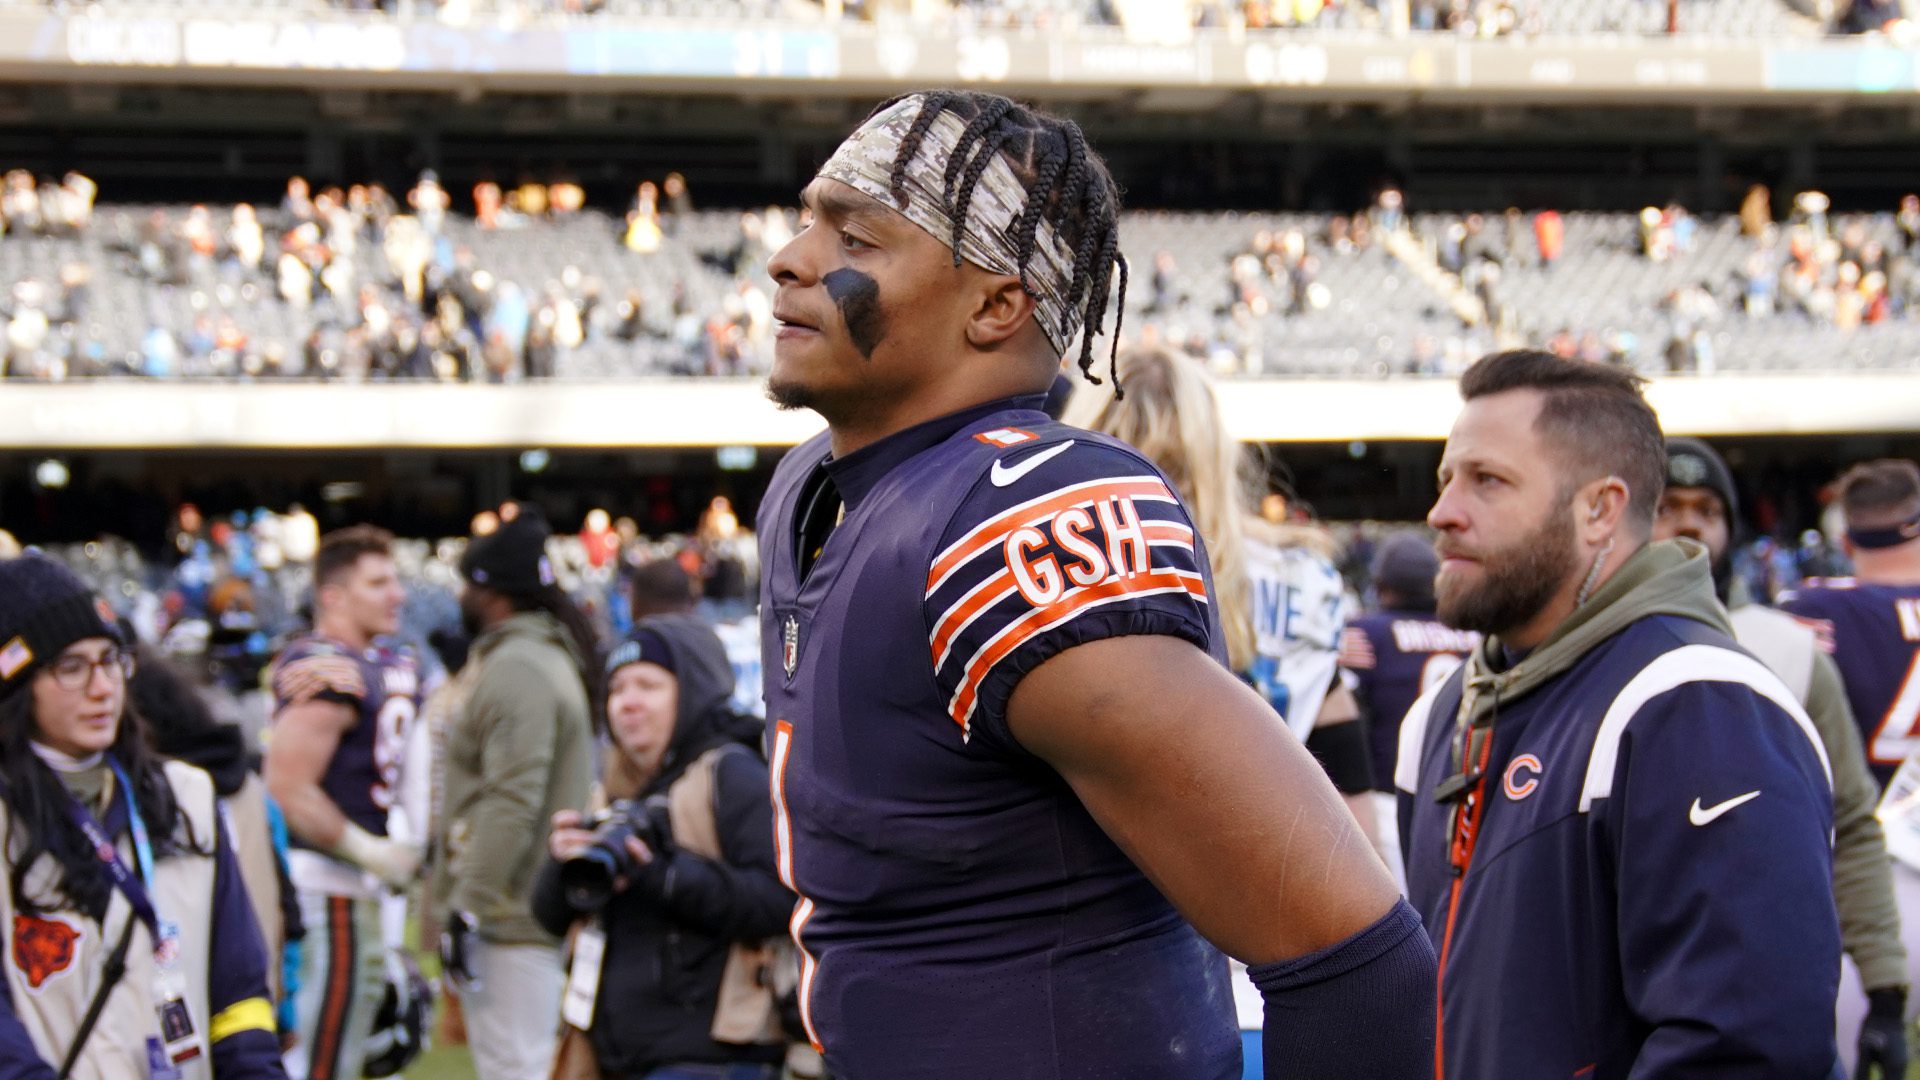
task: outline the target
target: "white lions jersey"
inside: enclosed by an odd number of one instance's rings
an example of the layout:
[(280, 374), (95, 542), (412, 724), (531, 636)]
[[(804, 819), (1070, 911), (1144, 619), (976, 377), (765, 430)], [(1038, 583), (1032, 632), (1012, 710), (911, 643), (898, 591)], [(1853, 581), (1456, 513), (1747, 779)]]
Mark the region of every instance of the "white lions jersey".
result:
[(1250, 674), (1254, 684), (1302, 741), (1309, 734), (1336, 676), (1340, 635), (1350, 612), (1342, 578), (1331, 560), (1316, 550), (1300, 545), (1279, 546), (1263, 539), (1249, 538), (1247, 566), (1252, 603), (1256, 654)]
[(735, 691), (728, 705), (738, 714), (764, 718), (766, 714), (762, 688), (761, 629), (757, 614), (735, 622), (718, 623), (713, 627), (723, 645), (736, 679)]

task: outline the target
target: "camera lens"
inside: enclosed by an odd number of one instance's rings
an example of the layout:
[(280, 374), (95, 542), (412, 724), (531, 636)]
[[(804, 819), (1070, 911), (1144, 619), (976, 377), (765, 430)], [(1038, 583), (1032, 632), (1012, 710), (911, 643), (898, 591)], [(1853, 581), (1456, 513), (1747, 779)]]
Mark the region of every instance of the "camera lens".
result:
[(616, 880), (637, 870), (633, 857), (626, 847), (627, 840), (637, 835), (633, 820), (622, 803), (598, 830), (591, 845), (561, 866), (560, 880), (569, 904), (577, 913), (596, 913), (606, 905), (614, 892)]
[(568, 903), (574, 910), (584, 913), (599, 912), (611, 898), (618, 871), (615, 858), (596, 844), (562, 865), (560, 871), (560, 881)]

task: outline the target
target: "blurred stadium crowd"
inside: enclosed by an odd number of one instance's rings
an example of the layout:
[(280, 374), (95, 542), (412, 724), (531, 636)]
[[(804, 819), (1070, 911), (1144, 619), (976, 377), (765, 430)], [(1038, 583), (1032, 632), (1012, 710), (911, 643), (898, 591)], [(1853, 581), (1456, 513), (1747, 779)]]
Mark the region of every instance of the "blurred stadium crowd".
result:
[[(45, 548), (112, 604), (140, 640), (199, 677), (222, 714), (256, 735), (266, 721), (268, 703), (261, 694), (263, 669), (285, 642), (311, 625), (312, 566), (321, 533), (315, 517), (297, 503), (281, 512), (263, 508), (211, 518), (189, 503), (176, 508), (166, 548), (156, 553), (115, 537)], [(693, 533), (645, 536), (632, 518), (592, 509), (575, 531), (554, 535), (547, 548), (559, 584), (608, 640), (616, 640), (633, 627), (625, 576), (637, 567), (668, 561), (683, 569), (697, 590), (697, 610), (720, 627), (743, 669), (743, 686), (757, 687), (757, 629), (734, 630), (751, 619), (758, 576), (756, 542), (725, 497), (715, 497)], [(440, 666), (458, 667), (462, 648), (458, 569), (466, 538), (416, 538), (396, 542), (393, 555), (406, 592), (398, 637)], [(487, 510), (474, 518), (474, 535), (486, 535), (498, 526), (498, 514)], [(0, 558), (19, 554), (20, 545), (0, 529)]]
[[(486, 381), (679, 375), (752, 376), (766, 371), (775, 327), (765, 263), (800, 223), (789, 209), (700, 210), (679, 173), (638, 184), (622, 216), (594, 209), (576, 181), (482, 182), (456, 197), (429, 171), (404, 193), (373, 184), (318, 188), (294, 176), (277, 207), (96, 203), (97, 185), (79, 172), (44, 179), (16, 169), (0, 189), (0, 270), (6, 377), (48, 381), (93, 377)], [(1169, 344), (1206, 359), (1217, 374), (1370, 377), (1455, 374), (1475, 355), (1524, 340), (1651, 373), (1910, 367), (1920, 355), (1920, 195), (1873, 213), (1836, 213), (1818, 190), (1782, 197), (1755, 186), (1736, 215), (1708, 218), (1675, 204), (1635, 214), (1512, 209), (1469, 214), (1416, 212), (1396, 187), (1356, 213), (1133, 211), (1121, 227), (1141, 284), (1128, 299), (1131, 340)]]
[[(223, 715), (256, 734), (268, 719), (261, 684), (263, 670), (277, 651), (311, 624), (312, 563), (321, 532), (315, 517), (301, 505), (209, 517), (192, 504), (177, 506), (165, 549), (149, 552), (117, 536), (42, 548), (111, 602), (140, 640), (198, 676)], [(692, 533), (643, 534), (634, 518), (591, 509), (573, 531), (557, 531), (546, 547), (559, 584), (607, 640), (617, 640), (633, 628), (628, 578), (637, 568), (672, 562), (685, 572), (696, 590), (696, 610), (720, 630), (742, 686), (738, 708), (757, 713), (759, 642), (754, 616), (759, 570), (755, 537), (725, 496), (715, 496)], [(397, 637), (440, 666), (457, 667), (461, 659), (460, 564), (466, 537), (398, 539), (392, 553), (406, 593)], [(1767, 602), (1809, 578), (1844, 576), (1849, 566), (1838, 545), (1819, 529), (1795, 537), (1762, 533), (1739, 548), (1734, 569), (1752, 596)], [(1357, 601), (1371, 595), (1375, 551), (1393, 526), (1373, 521), (1319, 522), (1306, 501), (1275, 495), (1263, 510), (1269, 518), (1325, 531), (1347, 589)], [(482, 511), (474, 520), (474, 535), (486, 535), (499, 524), (495, 511)], [(0, 529), (0, 559), (19, 554), (21, 546)]]
[(673, 18), (840, 20), (856, 23), (947, 23), (958, 29), (1047, 31), (1110, 28), (1159, 37), (1194, 29), (1254, 30), (1283, 29), (1369, 33), (1446, 33), (1469, 37), (1535, 36), (1557, 34), (1696, 34), (1742, 38), (1880, 33), (1903, 37), (1911, 31), (1907, 0), (1413, 0), (224, 0), (223, 6), (297, 10), (329, 7), (388, 12), (403, 17), (431, 17), (454, 25), (494, 18), (513, 20), (584, 16)]

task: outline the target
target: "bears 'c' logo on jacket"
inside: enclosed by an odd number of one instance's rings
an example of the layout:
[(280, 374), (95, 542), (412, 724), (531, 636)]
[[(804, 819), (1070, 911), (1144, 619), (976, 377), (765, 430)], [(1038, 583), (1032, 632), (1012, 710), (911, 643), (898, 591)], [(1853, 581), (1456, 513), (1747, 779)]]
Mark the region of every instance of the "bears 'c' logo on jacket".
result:
[(1513, 801), (1519, 801), (1531, 796), (1540, 785), (1539, 775), (1543, 772), (1542, 761), (1529, 752), (1515, 757), (1503, 775), (1503, 786), (1506, 796)]
[(64, 922), (15, 914), (13, 930), (13, 949), (15, 964), (26, 974), (29, 988), (38, 989), (51, 977), (68, 969), (74, 960), (79, 932)]

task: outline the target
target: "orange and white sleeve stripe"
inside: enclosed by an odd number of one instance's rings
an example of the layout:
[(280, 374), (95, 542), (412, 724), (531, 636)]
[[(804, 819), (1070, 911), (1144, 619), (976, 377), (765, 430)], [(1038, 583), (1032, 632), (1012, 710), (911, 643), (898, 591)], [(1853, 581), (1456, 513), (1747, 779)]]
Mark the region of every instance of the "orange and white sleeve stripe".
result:
[(1032, 609), (988, 639), (967, 662), (963, 679), (949, 703), (949, 714), (964, 730), (969, 729), (982, 683), (1000, 661), (1028, 642), (1088, 611), (1123, 601), (1164, 594), (1184, 593), (1205, 604), (1208, 599), (1203, 576), (1193, 570), (1163, 569), (1129, 578), (1115, 577), (1091, 586), (1070, 590), (1053, 604)]

